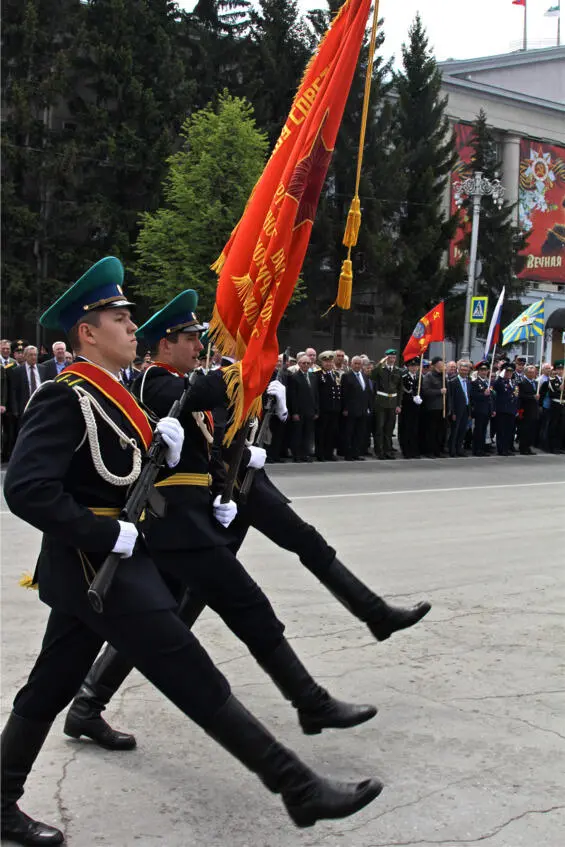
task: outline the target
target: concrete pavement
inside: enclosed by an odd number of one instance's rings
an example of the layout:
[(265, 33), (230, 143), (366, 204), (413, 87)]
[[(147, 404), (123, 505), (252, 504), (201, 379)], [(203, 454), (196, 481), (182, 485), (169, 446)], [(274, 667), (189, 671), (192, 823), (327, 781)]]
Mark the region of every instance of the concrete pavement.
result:
[[(403, 603), (427, 597), (434, 606), (420, 625), (379, 645), (301, 566), (297, 559), (252, 532), (241, 556), (287, 626), (287, 636), (316, 677), (339, 697), (379, 705), (378, 717), (357, 729), (304, 737), (292, 711), (242, 646), (213, 614), (206, 611), (194, 629), (248, 707), (317, 770), (344, 778), (378, 775), (386, 786), (380, 798), (355, 817), (302, 831), (294, 829), (278, 800), (134, 672), (107, 713), (114, 726), (137, 733), (139, 749), (118, 755), (64, 738), (59, 717), (31, 776), (23, 809), (64, 829), (71, 847), (224, 847), (404, 847), (433, 844), (502, 847), (559, 847), (565, 830), (565, 609), (564, 568), (565, 457), (540, 455), (536, 457), (378, 462), (277, 466), (271, 471), (300, 514), (323, 532), (349, 566), (379, 593)], [(33, 568), (40, 536), (10, 514), (2, 514), (2, 705), (5, 718), (13, 695), (26, 678), (39, 646), (47, 612), (34, 593), (17, 587), (21, 571)]]

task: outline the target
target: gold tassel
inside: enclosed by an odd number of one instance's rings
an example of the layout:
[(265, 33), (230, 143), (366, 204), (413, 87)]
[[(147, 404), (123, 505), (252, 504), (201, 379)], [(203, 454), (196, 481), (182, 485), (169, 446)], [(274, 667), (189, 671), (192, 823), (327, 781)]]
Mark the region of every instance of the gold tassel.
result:
[(220, 275), (226, 260), (226, 255), (222, 252), (218, 258), (209, 268), (218, 275)]
[(27, 589), (38, 590), (38, 583), (33, 583), (33, 576), (29, 571), (24, 572), (19, 580), (19, 585), (22, 587)]
[(350, 309), (351, 305), (352, 288), (353, 276), (352, 263), (350, 259), (345, 259), (342, 264), (342, 268), (339, 283), (338, 292), (336, 300), (336, 305), (340, 308), (346, 310)]
[(358, 236), (361, 223), (361, 218), (360, 199), (357, 194), (352, 200), (348, 215), (343, 241), (344, 245), (349, 248), (357, 245)]

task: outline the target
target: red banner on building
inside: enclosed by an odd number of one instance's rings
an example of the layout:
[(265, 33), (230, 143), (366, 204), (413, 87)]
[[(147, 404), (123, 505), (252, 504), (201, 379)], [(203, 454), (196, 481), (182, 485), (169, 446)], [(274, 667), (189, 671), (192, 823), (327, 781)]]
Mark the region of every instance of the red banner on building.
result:
[(520, 144), (519, 225), (527, 235), (528, 243), (522, 254), (525, 258), (525, 267), (519, 275), (522, 279), (560, 283), (565, 283), (565, 148), (523, 139)]
[(451, 189), (450, 210), (451, 216), (459, 211), (459, 223), (454, 239), (450, 242), (449, 260), (451, 266), (460, 260), (464, 251), (462, 246), (465, 238), (471, 230), (471, 223), (470, 210), (463, 208), (459, 210), (455, 201), (454, 183), (463, 181), (472, 175), (471, 161), (473, 152), (470, 142), (473, 132), (473, 126), (466, 124), (458, 123), (454, 125), (455, 140), (458, 156), (458, 161), (451, 175)]

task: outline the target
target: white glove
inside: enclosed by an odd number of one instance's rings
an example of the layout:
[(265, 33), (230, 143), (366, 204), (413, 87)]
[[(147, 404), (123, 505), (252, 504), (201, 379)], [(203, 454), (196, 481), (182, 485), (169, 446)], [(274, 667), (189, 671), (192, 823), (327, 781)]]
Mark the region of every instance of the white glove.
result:
[(283, 422), (287, 419), (288, 415), (286, 400), (286, 387), (278, 380), (273, 380), (268, 386), (266, 390), (268, 395), (275, 398), (275, 412), (278, 418)]
[(231, 500), (227, 503), (221, 503), (221, 495), (217, 495), (213, 502), (213, 513), (216, 520), (226, 528), (227, 528), (237, 515), (237, 506), (235, 502)]
[(413, 397), (413, 401), (417, 406), (421, 405), (423, 401), (422, 400), (421, 396), (417, 395)]
[(131, 557), (138, 535), (138, 531), (135, 525), (132, 523), (119, 520), (120, 532), (111, 552), (120, 554), (122, 558), (127, 558)]
[(266, 450), (260, 447), (253, 446), (249, 446), (248, 448), (251, 454), (251, 456), (247, 466), (249, 468), (256, 469), (260, 469), (264, 466), (266, 459)]
[(156, 424), (156, 431), (160, 433), (167, 448), (165, 456), (168, 467), (173, 468), (179, 463), (184, 439), (184, 431), (180, 423), (176, 418), (168, 417), (164, 417)]

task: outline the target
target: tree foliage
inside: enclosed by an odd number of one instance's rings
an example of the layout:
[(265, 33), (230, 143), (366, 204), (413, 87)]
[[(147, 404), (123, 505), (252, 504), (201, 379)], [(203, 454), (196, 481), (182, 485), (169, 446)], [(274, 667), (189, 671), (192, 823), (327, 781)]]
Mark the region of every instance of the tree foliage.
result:
[(164, 185), (164, 204), (155, 213), (143, 213), (137, 247), (138, 261), (136, 266), (137, 290), (150, 300), (154, 306), (162, 306), (172, 297), (187, 287), (198, 289), (203, 312), (211, 311), (217, 279), (208, 266), (217, 258), (242, 212), (249, 195), (262, 170), (267, 150), (266, 136), (257, 130), (250, 104), (225, 92), (215, 106), (211, 105), (193, 114), (185, 123), (181, 131), (183, 147), (168, 159), (168, 172)]

